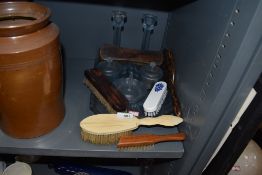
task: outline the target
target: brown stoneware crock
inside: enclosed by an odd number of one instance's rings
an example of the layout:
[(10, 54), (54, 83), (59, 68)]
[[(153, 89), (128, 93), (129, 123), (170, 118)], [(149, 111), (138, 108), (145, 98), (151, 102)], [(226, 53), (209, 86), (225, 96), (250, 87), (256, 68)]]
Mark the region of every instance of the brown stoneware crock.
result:
[(11, 136), (17, 138), (31, 138), (40, 136), (49, 132), (58, 126), (63, 119), (64, 115), (64, 107), (62, 93), (62, 62), (60, 53), (59, 34), (59, 28), (49, 20), (51, 13), (49, 9), (39, 4), (30, 2), (4, 2), (0, 4), (0, 124), (2, 131)]

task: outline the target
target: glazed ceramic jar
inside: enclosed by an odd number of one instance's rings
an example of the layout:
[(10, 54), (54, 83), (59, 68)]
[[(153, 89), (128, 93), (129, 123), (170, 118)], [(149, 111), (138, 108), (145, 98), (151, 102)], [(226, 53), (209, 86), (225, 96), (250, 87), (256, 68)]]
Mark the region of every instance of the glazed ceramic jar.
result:
[(60, 53), (59, 36), (59, 28), (49, 20), (51, 13), (49, 9), (39, 4), (28, 2), (4, 2), (0, 4), (0, 124), (2, 131), (11, 136), (17, 138), (33, 138), (47, 133), (59, 125), (64, 116), (64, 107), (62, 93), (62, 62)]

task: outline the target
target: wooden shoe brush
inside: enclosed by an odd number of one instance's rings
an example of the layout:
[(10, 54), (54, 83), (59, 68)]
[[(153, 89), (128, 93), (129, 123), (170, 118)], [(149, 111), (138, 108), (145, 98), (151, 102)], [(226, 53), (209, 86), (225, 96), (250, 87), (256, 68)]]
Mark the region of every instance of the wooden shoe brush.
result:
[(94, 68), (85, 71), (85, 75), (86, 79), (84, 81), (85, 84), (90, 90), (106, 108), (109, 113), (114, 113), (123, 111), (127, 110), (128, 102), (124, 95), (121, 94), (116, 88), (99, 69)]
[(96, 114), (98, 115), (94, 115), (87, 117), (80, 122), (81, 133), (83, 141), (88, 141), (92, 143), (99, 144), (110, 144), (117, 143), (120, 137), (123, 136), (132, 134), (132, 130), (136, 129), (137, 128), (141, 125), (148, 126), (159, 125), (172, 127), (173, 126), (180, 124), (183, 120), (182, 118), (170, 115), (163, 115), (158, 117), (152, 118), (149, 117), (145, 118), (139, 119), (135, 117), (129, 118), (123, 118), (119, 117), (118, 118), (116, 114)]
[(117, 145), (117, 148), (122, 149), (138, 148), (144, 147), (151, 146), (157, 143), (163, 142), (178, 141), (184, 141), (186, 136), (185, 133), (176, 133), (174, 134), (157, 135), (155, 134), (141, 134), (137, 135), (121, 136)]
[(161, 65), (164, 59), (163, 54), (161, 51), (143, 51), (135, 49), (127, 48), (116, 47), (116, 46), (108, 44), (106, 44), (102, 46), (99, 51), (99, 55), (101, 60), (105, 60), (109, 58), (109, 57), (113, 59), (113, 60), (122, 61), (126, 61), (133, 62), (139, 64), (147, 64), (151, 62), (155, 62), (157, 65)]

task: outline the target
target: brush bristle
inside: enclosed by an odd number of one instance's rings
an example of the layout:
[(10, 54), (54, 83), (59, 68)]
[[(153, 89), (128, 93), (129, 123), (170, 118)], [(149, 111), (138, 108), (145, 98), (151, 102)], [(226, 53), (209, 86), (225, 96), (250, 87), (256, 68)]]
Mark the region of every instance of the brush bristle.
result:
[(83, 140), (86, 141), (87, 141), (94, 144), (114, 144), (118, 142), (121, 136), (125, 136), (133, 134), (132, 133), (132, 131), (127, 131), (113, 134), (101, 135), (94, 134), (86, 132), (82, 130), (81, 131), (81, 135)]
[(143, 145), (129, 146), (123, 146), (119, 147), (119, 146), (117, 147), (119, 151), (130, 151), (145, 150), (149, 150), (154, 148), (154, 144), (141, 144)]
[(89, 82), (86, 78), (84, 81), (84, 83), (96, 97), (105, 107), (108, 112), (111, 113), (116, 113), (116, 112), (106, 100), (100, 93), (92, 84), (93, 83)]

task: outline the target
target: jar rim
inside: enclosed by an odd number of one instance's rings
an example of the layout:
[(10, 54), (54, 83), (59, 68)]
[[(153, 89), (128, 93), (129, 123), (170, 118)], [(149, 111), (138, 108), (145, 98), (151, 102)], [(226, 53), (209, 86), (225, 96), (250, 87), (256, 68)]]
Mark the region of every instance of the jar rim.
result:
[(49, 23), (49, 19), (51, 15), (51, 10), (48, 8), (44, 6), (37, 3), (31, 2), (4, 2), (0, 3), (0, 37), (3, 36), (15, 36), (22, 35), (34, 32), (44, 27)]

